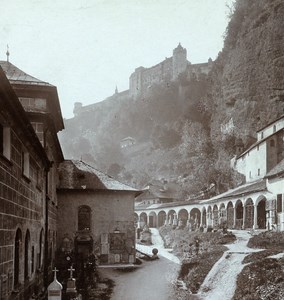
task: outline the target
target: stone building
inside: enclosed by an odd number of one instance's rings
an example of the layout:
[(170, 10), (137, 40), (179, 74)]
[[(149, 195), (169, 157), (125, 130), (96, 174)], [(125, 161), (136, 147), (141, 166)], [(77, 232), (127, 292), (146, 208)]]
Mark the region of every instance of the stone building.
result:
[(179, 44), (173, 51), (173, 56), (169, 58), (165, 58), (165, 60), (156, 65), (149, 68), (140, 67), (136, 68), (134, 73), (131, 74), (129, 81), (129, 95), (135, 98), (140, 95), (143, 95), (153, 84), (166, 83), (173, 81), (178, 79), (179, 75), (184, 73), (188, 79), (194, 76), (198, 78), (199, 74), (208, 74), (212, 67), (213, 61), (209, 58), (208, 63), (192, 64), (187, 60), (187, 50), (181, 46), (180, 42)]
[(103, 101), (88, 105), (83, 106), (81, 102), (75, 102), (73, 112), (75, 117), (80, 115), (83, 113), (93, 111), (100, 111), (103, 105), (106, 110), (106, 104), (108, 101), (111, 107), (114, 101), (120, 102), (129, 97), (135, 99), (143, 95), (155, 84), (164, 84), (168, 87), (169, 82), (177, 80), (180, 74), (185, 74), (185, 78), (198, 78), (203, 74), (207, 74), (211, 71), (213, 64), (212, 58), (208, 58), (208, 62), (196, 64), (190, 63), (187, 59), (187, 50), (179, 44), (173, 51), (173, 56), (164, 60), (161, 62), (149, 68), (146, 68), (141, 66), (135, 69), (135, 71), (130, 75), (129, 82), (129, 89), (121, 92), (116, 89), (114, 94)]
[(49, 276), (53, 263), (55, 253), (57, 229), (56, 223), (57, 217), (57, 200), (56, 189), (58, 181), (57, 174), (57, 166), (64, 159), (57, 136), (57, 132), (63, 129), (63, 122), (56, 87), (35, 78), (22, 71), (8, 61), (0, 61), (1, 115), (0, 124), (1, 139), (0, 168), (1, 175), (0, 186), (1, 199), (0, 214), (0, 251), (0, 287), (1, 299), (25, 299), (33, 293), (39, 293), (42, 287), (48, 284)]
[(87, 257), (92, 252), (99, 256), (100, 264), (130, 264), (135, 262), (135, 238), (134, 215), (134, 198), (141, 192), (133, 188), (119, 182), (81, 161), (67, 160), (61, 164), (59, 169), (60, 175), (60, 183), (58, 191), (58, 205), (59, 209), (58, 228), (58, 245), (62, 251), (73, 252), (75, 256)]

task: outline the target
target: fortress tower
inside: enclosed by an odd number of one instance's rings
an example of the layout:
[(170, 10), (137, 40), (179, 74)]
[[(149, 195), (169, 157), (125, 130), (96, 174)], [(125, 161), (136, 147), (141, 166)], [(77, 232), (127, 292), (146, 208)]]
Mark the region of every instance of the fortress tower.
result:
[(174, 80), (177, 79), (179, 74), (186, 71), (188, 62), (187, 61), (187, 50), (181, 46), (180, 42), (179, 44), (173, 51), (173, 78)]

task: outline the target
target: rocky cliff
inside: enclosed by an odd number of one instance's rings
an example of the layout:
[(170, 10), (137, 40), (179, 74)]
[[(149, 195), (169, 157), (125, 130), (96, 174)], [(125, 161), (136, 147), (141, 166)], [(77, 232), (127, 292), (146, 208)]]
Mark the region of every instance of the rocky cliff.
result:
[(215, 64), (212, 76), (212, 99), (215, 105), (212, 117), (212, 134), (220, 133), (221, 125), (227, 123), (232, 117), (234, 129), (234, 134), (241, 137), (247, 142), (251, 136), (255, 136), (255, 131), (284, 112), (284, 30), (284, 4), (282, 0), (256, 0), (252, 1), (240, 0), (235, 3), (235, 9), (227, 29), (227, 35), (224, 42), (224, 47)]
[[(163, 178), (176, 181), (187, 194), (191, 194), (209, 186), (213, 181), (216, 185), (216, 192), (220, 192), (241, 182), (239, 177), (231, 172), (229, 162), (234, 154), (234, 146), (237, 138), (241, 138), (247, 148), (254, 141), (257, 130), (280, 115), (284, 113), (284, 0), (237, 0), (232, 8), (231, 16), (224, 41), (224, 46), (213, 65), (213, 69), (208, 76), (189, 80), (181, 76), (169, 85), (155, 86), (136, 102), (125, 94), (121, 97), (112, 97), (99, 105), (99, 110), (86, 111), (65, 122), (66, 129), (61, 138), (64, 151), (68, 158), (81, 158), (77, 156), (83, 154), (83, 158), (97, 167), (131, 184), (143, 185), (153, 178)], [(121, 150), (119, 141), (128, 136), (134, 137), (136, 145), (130, 149)]]

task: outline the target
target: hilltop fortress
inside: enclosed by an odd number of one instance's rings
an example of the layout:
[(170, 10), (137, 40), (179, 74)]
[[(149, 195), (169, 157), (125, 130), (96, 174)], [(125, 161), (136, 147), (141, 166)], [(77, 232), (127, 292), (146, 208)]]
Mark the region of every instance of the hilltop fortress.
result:
[[(147, 68), (141, 66), (135, 69), (135, 71), (130, 75), (129, 82), (129, 90), (118, 93), (117, 87), (113, 96), (107, 98), (106, 100), (114, 97), (123, 97), (128, 96), (134, 99), (138, 99), (154, 85), (152, 84), (164, 84), (168, 86), (169, 82), (177, 80), (180, 74), (184, 74), (187, 79), (194, 78), (192, 77), (198, 78), (202, 74), (208, 74), (212, 68), (213, 63), (210, 57), (206, 63), (192, 64), (187, 60), (187, 50), (179, 44), (173, 51), (173, 55), (154, 66)], [(99, 103), (88, 105), (83, 107), (81, 102), (76, 102), (74, 106), (73, 112), (75, 116), (81, 113), (95, 109)]]
[(173, 51), (173, 56), (169, 58), (165, 58), (165, 60), (156, 65), (149, 68), (140, 67), (135, 69), (135, 72), (131, 74), (129, 82), (129, 95), (135, 98), (140, 95), (141, 95), (154, 84), (165, 83), (172, 81), (177, 80), (180, 74), (184, 73), (189, 80), (193, 76), (197, 77), (201, 74), (208, 74), (212, 67), (212, 60), (210, 57), (207, 63), (191, 64), (187, 59), (187, 52), (186, 48), (183, 48), (180, 43)]

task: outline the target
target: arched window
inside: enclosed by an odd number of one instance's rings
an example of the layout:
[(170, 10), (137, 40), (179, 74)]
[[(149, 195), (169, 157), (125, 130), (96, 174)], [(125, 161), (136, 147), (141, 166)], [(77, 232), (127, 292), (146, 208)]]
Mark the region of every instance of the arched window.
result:
[(273, 128), (273, 133), (276, 132), (276, 125), (274, 125)]
[(91, 226), (91, 211), (90, 207), (86, 206), (80, 206), (78, 210), (78, 230), (90, 230)]
[(24, 268), (24, 276), (25, 280), (28, 279), (29, 275), (29, 256), (30, 240), (30, 235), (29, 230), (27, 230), (25, 238), (25, 254), (24, 259), (25, 257)]
[(22, 233), (20, 229), (17, 229), (15, 239), (14, 257), (14, 286), (17, 286), (19, 283), (19, 279), (20, 261), (20, 250), (22, 239)]
[(31, 259), (31, 273), (34, 273), (34, 266), (35, 254), (35, 250), (34, 246), (32, 246)]

